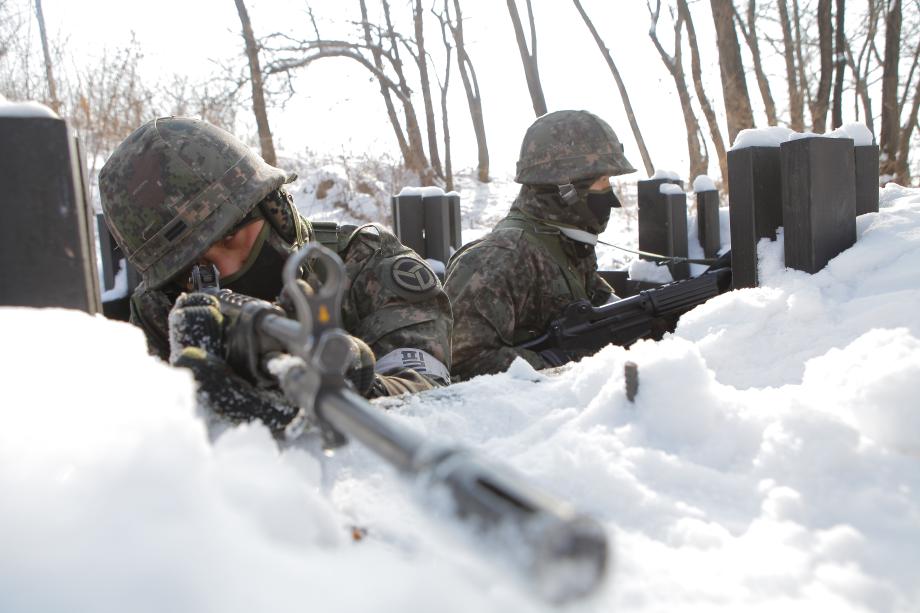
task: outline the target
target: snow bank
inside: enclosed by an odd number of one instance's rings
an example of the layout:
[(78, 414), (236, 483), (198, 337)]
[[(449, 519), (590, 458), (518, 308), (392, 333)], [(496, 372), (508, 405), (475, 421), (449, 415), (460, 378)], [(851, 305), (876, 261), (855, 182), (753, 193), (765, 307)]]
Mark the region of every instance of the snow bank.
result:
[[(916, 571), (920, 564), (920, 323), (920, 191), (889, 186), (881, 194), (881, 210), (858, 218), (858, 242), (814, 276), (782, 267), (782, 240), (761, 244), (762, 287), (730, 292), (694, 310), (662, 341), (613, 348), (557, 371), (537, 372), (520, 360), (507, 371), (413, 397), (377, 401), (391, 418), (430, 436), (455, 438), (509, 463), (538, 484), (563, 496), (604, 523), (616, 546), (615, 571), (596, 598), (568, 607), (573, 611), (759, 611), (912, 612), (920, 602)], [(140, 334), (131, 327), (71, 312), (2, 308), (0, 367), (5, 375), (0, 430), (0, 611), (295, 611), (307, 606), (324, 611), (547, 611), (489, 550), (452, 522), (427, 513), (392, 470), (357, 444), (324, 458), (313, 438), (280, 452), (262, 426), (233, 427), (211, 442), (194, 406), (191, 378), (146, 356)], [(625, 397), (623, 371), (627, 359), (639, 365), (639, 391), (633, 403)], [(351, 540), (353, 525), (368, 530), (361, 542)]]

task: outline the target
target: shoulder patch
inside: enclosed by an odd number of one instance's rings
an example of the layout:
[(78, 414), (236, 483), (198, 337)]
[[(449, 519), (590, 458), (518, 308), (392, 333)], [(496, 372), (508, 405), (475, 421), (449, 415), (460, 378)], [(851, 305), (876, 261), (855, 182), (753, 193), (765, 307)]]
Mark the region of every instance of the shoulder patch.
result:
[(438, 280), (436, 274), (424, 261), (414, 257), (402, 256), (394, 261), (391, 268), (392, 279), (398, 286), (412, 293), (427, 293), (438, 285)]

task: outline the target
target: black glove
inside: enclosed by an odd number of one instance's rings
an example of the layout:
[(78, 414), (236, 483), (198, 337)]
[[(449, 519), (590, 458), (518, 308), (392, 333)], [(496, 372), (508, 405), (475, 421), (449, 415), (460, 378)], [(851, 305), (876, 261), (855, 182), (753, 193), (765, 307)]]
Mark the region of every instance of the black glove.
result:
[(558, 367), (573, 361), (577, 361), (588, 354), (582, 352), (572, 351), (559, 348), (550, 348), (539, 352), (538, 354), (543, 360), (547, 367)]
[(224, 323), (217, 299), (210, 295), (202, 293), (180, 295), (169, 315), (170, 347), (170, 364), (190, 369), (199, 385), (198, 394), (199, 403), (221, 416), (235, 422), (250, 421), (257, 418), (276, 433), (282, 432), (283, 428), (297, 414), (297, 409), (287, 404), (279, 393), (256, 388), (233, 372), (225, 362)]

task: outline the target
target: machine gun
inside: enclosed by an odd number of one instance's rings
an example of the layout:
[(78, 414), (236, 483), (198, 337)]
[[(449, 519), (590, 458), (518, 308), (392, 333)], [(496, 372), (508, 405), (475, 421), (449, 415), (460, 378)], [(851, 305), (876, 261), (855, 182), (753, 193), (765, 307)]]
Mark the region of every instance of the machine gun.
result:
[[(498, 550), (509, 551), (544, 598), (561, 603), (591, 593), (604, 579), (609, 554), (605, 532), (595, 520), (578, 513), (570, 506), (525, 483), (521, 477), (461, 447), (434, 443), (389, 419), (350, 387), (343, 376), (350, 360), (351, 342), (339, 322), (346, 277), (342, 261), (331, 251), (313, 242), (289, 258), (282, 272), (286, 297), (293, 303), (296, 321), (274, 304), (219, 288), (217, 270), (199, 265), (192, 270), (192, 283), (196, 290), (216, 296), (227, 320), (229, 363), (260, 383), (278, 385), (300, 412), (284, 429), (285, 439), (296, 439), (307, 427), (317, 427), (328, 447), (343, 445), (349, 438), (358, 440), (404, 474), (422, 483), (425, 489), (443, 501), (445, 492), (454, 514), (466, 520)], [(316, 292), (299, 282), (301, 266), (309, 262), (325, 281)]]
[(560, 317), (551, 323), (546, 333), (535, 339), (522, 343), (517, 347), (538, 352), (548, 349), (555, 348), (581, 355), (593, 353), (610, 344), (628, 346), (641, 338), (659, 338), (665, 331), (672, 330), (681, 315), (731, 287), (730, 255), (726, 254), (712, 267), (700, 276), (667, 284), (657, 288), (642, 291), (638, 294), (600, 307), (593, 307), (589, 301), (577, 301), (567, 306)]

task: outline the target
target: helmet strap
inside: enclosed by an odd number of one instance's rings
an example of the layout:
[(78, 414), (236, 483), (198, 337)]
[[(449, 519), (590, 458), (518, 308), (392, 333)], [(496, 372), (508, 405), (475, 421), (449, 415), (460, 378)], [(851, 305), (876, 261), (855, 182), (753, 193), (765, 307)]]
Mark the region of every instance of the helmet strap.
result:
[(563, 203), (567, 206), (573, 206), (578, 202), (579, 196), (576, 187), (571, 183), (567, 183), (558, 186), (558, 193)]

